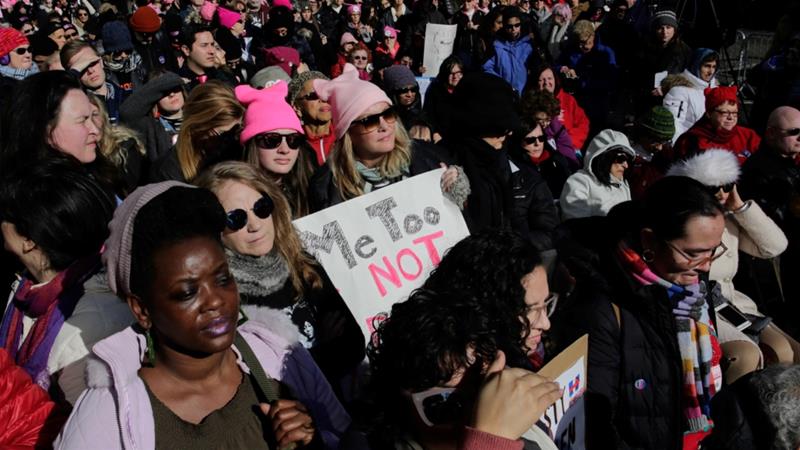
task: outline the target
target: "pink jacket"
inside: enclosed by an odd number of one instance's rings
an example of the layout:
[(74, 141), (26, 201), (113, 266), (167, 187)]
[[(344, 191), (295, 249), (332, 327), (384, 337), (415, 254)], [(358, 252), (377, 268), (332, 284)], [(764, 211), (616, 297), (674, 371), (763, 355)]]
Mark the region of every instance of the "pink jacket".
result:
[[(155, 444), (154, 422), (150, 401), (143, 382), (138, 373), (146, 347), (145, 338), (130, 327), (97, 343), (93, 348), (94, 355), (87, 365), (88, 388), (79, 398), (71, 415), (55, 444), (55, 449), (152, 449)], [(351, 423), (351, 419), (333, 393), (330, 386), (306, 350), (298, 343), (292, 343), (278, 336), (260, 324), (251, 320), (240, 326), (239, 330), (252, 349), (267, 374), (289, 386), (297, 399), (307, 407), (328, 449), (338, 448), (339, 440)], [(239, 355), (238, 362), (243, 372), (250, 373)]]

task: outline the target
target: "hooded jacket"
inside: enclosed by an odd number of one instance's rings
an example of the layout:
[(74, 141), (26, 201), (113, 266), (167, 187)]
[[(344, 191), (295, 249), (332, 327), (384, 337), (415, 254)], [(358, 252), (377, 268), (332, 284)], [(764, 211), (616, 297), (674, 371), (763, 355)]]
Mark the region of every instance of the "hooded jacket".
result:
[(621, 149), (635, 158), (635, 151), (631, 148), (628, 138), (622, 133), (608, 129), (600, 132), (590, 143), (587, 150), (583, 169), (575, 173), (568, 178), (561, 195), (560, 202), (563, 220), (594, 216), (605, 216), (611, 208), (617, 204), (631, 199), (631, 194), (629, 186), (626, 180), (617, 180), (612, 178), (610, 186), (604, 185), (595, 175), (591, 169), (593, 161), (599, 156), (615, 148)]
[(522, 38), (512, 41), (501, 39), (495, 39), (494, 44), (495, 54), (483, 64), (483, 70), (488, 73), (501, 77), (509, 83), (517, 93), (522, 93), (527, 82), (529, 59), (532, 55), (536, 56), (532, 44), (530, 36), (523, 36)]
[(690, 82), (692, 86), (675, 86), (664, 95), (663, 104), (674, 116), (676, 131), (673, 138), (673, 143), (685, 132), (705, 115), (705, 100), (704, 89), (718, 87), (718, 80), (714, 77), (708, 82), (704, 81), (699, 75), (702, 59), (714, 51), (706, 49), (697, 49), (690, 64), (680, 75)]
[[(155, 447), (155, 429), (152, 408), (144, 382), (138, 375), (146, 349), (145, 337), (130, 327), (105, 339), (93, 347), (94, 354), (87, 367), (88, 388), (79, 398), (71, 415), (54, 446), (58, 449), (149, 449)], [(274, 334), (274, 330), (293, 328), (279, 312), (269, 316), (261, 315), (237, 328), (251, 348), (266, 374), (288, 386), (297, 400), (307, 407), (326, 448), (338, 448), (340, 438), (352, 421), (334, 395), (328, 383), (305, 349), (298, 343)], [(235, 346), (239, 368), (245, 373), (251, 373)], [(270, 321), (269, 330), (262, 322)]]

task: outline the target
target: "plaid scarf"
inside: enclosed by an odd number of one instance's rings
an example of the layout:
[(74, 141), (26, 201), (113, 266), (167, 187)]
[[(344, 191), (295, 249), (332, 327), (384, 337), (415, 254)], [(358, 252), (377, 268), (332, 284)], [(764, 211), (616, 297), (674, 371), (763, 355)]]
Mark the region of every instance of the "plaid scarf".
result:
[[(55, 278), (45, 284), (36, 286), (30, 278), (24, 277), (19, 281), (11, 304), (6, 311), (0, 326), (0, 346), (6, 350), (11, 358), (30, 375), (35, 383), (47, 391), (51, 385), (47, 364), (53, 344), (66, 319), (70, 317), (78, 301), (84, 293), (83, 283), (100, 269), (100, 255), (96, 254), (76, 261), (66, 269), (57, 274)], [(23, 341), (23, 316), (34, 318), (35, 322)]]
[(709, 306), (705, 299), (705, 282), (685, 287), (673, 284), (657, 276), (634, 250), (621, 241), (617, 249), (617, 257), (635, 280), (644, 286), (656, 284), (665, 288), (672, 303), (676, 323), (678, 343), (682, 361), (683, 381), (682, 402), (690, 433), (710, 430), (710, 402), (717, 390), (713, 375), (720, 372), (719, 364), (720, 354), (716, 334), (711, 322), (708, 310)]

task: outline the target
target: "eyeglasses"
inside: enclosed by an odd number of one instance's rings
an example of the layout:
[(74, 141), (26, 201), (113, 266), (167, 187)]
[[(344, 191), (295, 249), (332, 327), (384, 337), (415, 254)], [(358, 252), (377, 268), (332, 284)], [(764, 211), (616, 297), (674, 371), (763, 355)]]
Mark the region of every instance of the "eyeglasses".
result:
[(420, 419), (428, 426), (452, 422), (455, 419), (463, 412), (463, 404), (458, 393), (455, 388), (434, 387), (421, 392), (411, 394), (411, 398)]
[[(237, 231), (245, 227), (248, 222), (248, 217), (247, 210), (243, 209), (235, 209), (226, 213), (226, 227), (232, 231)], [(251, 209), (258, 218), (263, 219), (269, 218), (274, 209), (274, 201), (266, 194), (262, 194), (262, 197), (254, 203)]]
[(724, 185), (718, 186), (712, 186), (708, 187), (709, 192), (713, 194), (714, 194), (718, 193), (720, 189), (721, 190), (726, 193), (730, 193), (733, 189), (735, 185), (735, 183), (729, 183)]
[(552, 316), (556, 309), (558, 303), (559, 293), (551, 292), (545, 300), (543, 306), (534, 309), (537, 313), (537, 317), (530, 323), (534, 323), (539, 320), (541, 312), (545, 313), (548, 318)]
[(318, 95), (315, 91), (311, 91), (311, 92), (303, 96), (299, 96), (296, 98), (300, 100), (311, 101), (315, 101), (320, 99)]
[(30, 53), (29, 47), (20, 47), (13, 50), (17, 55), (24, 55), (28, 53)]
[(390, 107), (379, 113), (367, 116), (361, 119), (355, 120), (351, 123), (351, 127), (357, 125), (361, 126), (364, 130), (364, 134), (370, 133), (378, 128), (380, 124), (380, 120), (382, 119), (387, 123), (391, 124), (396, 122), (397, 118), (397, 114), (393, 107)]
[(399, 89), (393, 91), (394, 95), (399, 95), (411, 93), (417, 93), (419, 88), (415, 87), (405, 87), (407, 88)]
[(450, 74), (450, 76), (463, 76), (463, 72), (459, 70), (457, 71), (452, 71)]
[(131, 55), (132, 51), (132, 49), (125, 49), (123, 50), (115, 51), (111, 53), (112, 57), (116, 59), (120, 58), (124, 55)]
[(525, 137), (523, 138), (523, 142), (527, 145), (533, 145), (537, 143), (537, 142), (542, 143), (546, 142), (547, 137), (544, 135), (540, 135), (538, 136), (533, 136)]
[(87, 17), (90, 15), (87, 13), (83, 12), (79, 12), (77, 15), (80, 17)]
[(521, 27), (521, 23), (513, 23), (515, 24), (508, 23), (510, 24), (506, 24), (503, 26), (507, 29), (514, 29), (519, 28)]
[(708, 251), (711, 255), (707, 256), (703, 256), (699, 257), (695, 256), (691, 256), (668, 241), (664, 241), (668, 246), (686, 259), (690, 270), (703, 265), (715, 261), (725, 254), (728, 249), (726, 245), (722, 242), (719, 245)]
[(721, 115), (726, 117), (727, 118), (737, 118), (740, 112), (736, 111), (728, 111), (715, 109), (714, 112)]
[(259, 148), (269, 150), (277, 149), (283, 141), (292, 150), (297, 150), (305, 140), (305, 137), (299, 133), (294, 133), (286, 135), (275, 133), (263, 133), (255, 136), (255, 143)]
[(67, 33), (69, 34), (65, 34), (65, 38), (68, 39), (73, 39), (78, 37), (78, 33)]

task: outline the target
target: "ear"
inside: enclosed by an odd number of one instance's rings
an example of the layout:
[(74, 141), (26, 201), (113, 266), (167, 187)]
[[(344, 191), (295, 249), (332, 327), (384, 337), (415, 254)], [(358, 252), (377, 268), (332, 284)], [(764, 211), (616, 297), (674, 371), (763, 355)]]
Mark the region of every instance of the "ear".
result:
[(152, 326), (151, 318), (149, 310), (146, 304), (142, 300), (141, 298), (133, 294), (126, 295), (126, 300), (138, 324), (143, 328), (147, 330)]
[(301, 108), (300, 108), (296, 105), (292, 105), (292, 107), (299, 118), (302, 120), (303, 116), (303, 112)]
[(180, 48), (185, 57), (187, 57), (190, 55), (191, 51), (191, 50), (187, 45), (183, 44), (182, 44)]
[(643, 249), (648, 249), (652, 250), (656, 245), (658, 240), (655, 235), (654, 231), (650, 228), (645, 228), (640, 231), (640, 239), (641, 245)]
[(25, 254), (29, 253), (37, 248), (37, 244), (32, 240), (26, 237), (23, 238), (22, 246), (22, 250), (23, 254)]

